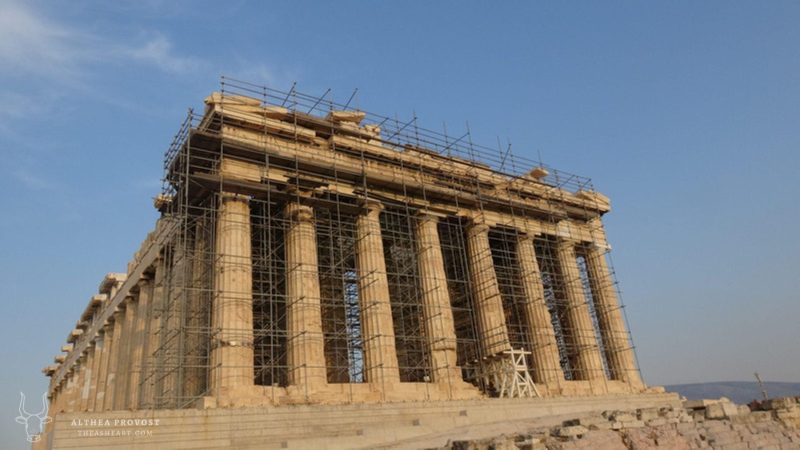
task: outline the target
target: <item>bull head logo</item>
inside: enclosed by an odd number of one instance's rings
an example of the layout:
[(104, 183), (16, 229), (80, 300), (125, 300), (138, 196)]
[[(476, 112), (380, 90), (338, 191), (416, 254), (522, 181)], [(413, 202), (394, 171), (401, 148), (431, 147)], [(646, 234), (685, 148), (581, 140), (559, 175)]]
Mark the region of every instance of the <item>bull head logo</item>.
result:
[(46, 394), (45, 392), (42, 396), (43, 410), (36, 414), (31, 414), (25, 411), (25, 394), (20, 391), (21, 399), (19, 406), (19, 415), (15, 419), (17, 423), (24, 424), (26, 429), (27, 441), (32, 443), (39, 441), (44, 430), (44, 425), (50, 422), (52, 419), (47, 415), (48, 411), (48, 404)]

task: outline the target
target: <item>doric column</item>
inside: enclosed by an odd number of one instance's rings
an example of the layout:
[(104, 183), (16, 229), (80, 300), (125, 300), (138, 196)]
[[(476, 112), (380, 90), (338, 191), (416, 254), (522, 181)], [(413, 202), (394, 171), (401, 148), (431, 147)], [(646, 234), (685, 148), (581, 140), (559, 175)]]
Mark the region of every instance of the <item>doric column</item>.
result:
[(128, 397), (130, 378), (130, 372), (132, 368), (131, 361), (131, 355), (134, 345), (133, 329), (136, 318), (136, 304), (135, 297), (128, 295), (124, 300), (124, 317), (119, 350), (120, 353), (117, 360), (114, 406), (114, 410), (120, 410), (128, 408)]
[(505, 318), (504, 310), (494, 267), (489, 241), (489, 226), (479, 218), (472, 221), (467, 227), (467, 237), (468, 263), (473, 286), (474, 307), (478, 320), (482, 356), (490, 356), (503, 351), (511, 349)]
[(132, 409), (137, 409), (139, 405), (140, 384), (142, 371), (142, 363), (144, 352), (143, 346), (146, 342), (145, 331), (146, 325), (149, 319), (147, 314), (150, 303), (152, 282), (143, 276), (137, 283), (138, 290), (136, 306), (137, 310), (131, 335), (130, 365), (129, 374), (130, 378), (128, 392), (128, 407)]
[(71, 375), (68, 370), (64, 375), (61, 382), (58, 387), (59, 393), (58, 392), (57, 412), (67, 412), (68, 408), (69, 396), (70, 392), (69, 388), (71, 384)]
[(63, 407), (64, 395), (64, 386), (65, 384), (62, 377), (62, 382), (54, 386), (52, 392), (53, 397), (49, 407), (53, 413), (58, 413), (64, 411)]
[(100, 381), (100, 367), (105, 347), (104, 336), (102, 329), (94, 339), (93, 353), (91, 357), (91, 376), (90, 387), (86, 409), (86, 410), (91, 412), (95, 410), (96, 397)]
[(379, 216), (384, 206), (380, 202), (367, 199), (361, 205), (367, 210), (356, 218), (357, 235), (356, 240), (356, 262), (362, 323), (362, 333), (364, 344), (366, 382), (377, 384), (396, 383), (400, 382), (398, 362), (395, 345), (393, 320), (391, 309), (389, 290)]
[(84, 351), (82, 368), (81, 373), (80, 393), (79, 398), (80, 399), (78, 409), (80, 411), (87, 411), (91, 387), (91, 383), (93, 376), (92, 368), (94, 359), (94, 342), (93, 340), (89, 342), (89, 346)]
[(285, 234), (287, 339), (287, 356), (289, 384), (301, 387), (307, 392), (326, 385), (327, 381), (322, 325), (318, 268), (317, 243), (312, 207), (295, 202), (290, 202), (285, 206), (284, 215), (286, 222)]
[(76, 412), (78, 409), (76, 402), (79, 402), (79, 391), (78, 387), (79, 383), (79, 377), (81, 366), (79, 358), (69, 371), (68, 374), (65, 392), (65, 402), (64, 407), (66, 412)]
[(148, 321), (143, 347), (144, 351), (143, 355), (142, 379), (139, 406), (156, 407), (156, 392), (157, 376), (156, 372), (157, 364), (155, 356), (159, 343), (162, 310), (164, 302), (164, 279), (165, 275), (164, 258), (159, 256), (153, 264), (154, 270), (151, 297), (147, 315)]
[(416, 224), (416, 240), (426, 339), (431, 361), (434, 383), (451, 383), (457, 381), (463, 381), (460, 369), (457, 367), (456, 338), (454, 323), (441, 246), (437, 227), (438, 217), (423, 213), (418, 216)]
[(576, 243), (570, 240), (559, 240), (557, 247), (558, 258), (564, 292), (568, 304), (567, 313), (569, 328), (566, 332), (570, 332), (577, 350), (576, 368), (580, 380), (597, 380), (605, 378), (600, 354), (588, 305), (586, 299), (575, 252)]
[(212, 338), (212, 362), (211, 389), (214, 394), (220, 394), (222, 390), (254, 385), (253, 314), (250, 208), (248, 196), (221, 192), (216, 228), (215, 295), (213, 301), (212, 324), (215, 333)]
[(106, 387), (104, 396), (103, 409), (107, 411), (114, 410), (114, 400), (118, 378), (117, 376), (120, 357), (122, 336), (122, 331), (124, 327), (124, 308), (117, 307), (113, 314), (113, 341), (110, 349)]
[(97, 389), (95, 397), (95, 403), (93, 407), (93, 411), (102, 411), (106, 394), (108, 375), (108, 370), (111, 350), (113, 345), (113, 322), (106, 322), (102, 329), (102, 333), (103, 337), (102, 341), (102, 349), (98, 374), (98, 380)]
[(185, 329), (185, 345), (182, 357), (183, 373), (183, 397), (190, 398), (202, 394), (206, 387), (207, 370), (203, 367), (206, 363), (205, 359), (208, 336), (207, 329), (207, 316), (205, 312), (209, 301), (208, 294), (211, 283), (208, 274), (208, 264), (211, 260), (208, 236), (208, 219), (204, 217), (198, 217), (195, 226), (188, 259), (191, 266), (190, 280), (186, 298)]
[(532, 354), (533, 374), (536, 382), (552, 386), (558, 386), (565, 378), (560, 364), (560, 360), (556, 338), (549, 310), (545, 301), (543, 282), (535, 252), (534, 239), (529, 235), (519, 235), (517, 242), (517, 253), (522, 284), (526, 296), (525, 313), (526, 323), (529, 331), (527, 336), (529, 348)]
[(595, 245), (590, 245), (586, 251), (586, 260), (593, 297), (610, 370), (613, 379), (621, 380), (636, 388), (643, 388), (643, 383), (635, 359), (628, 332), (605, 256), (605, 248)]

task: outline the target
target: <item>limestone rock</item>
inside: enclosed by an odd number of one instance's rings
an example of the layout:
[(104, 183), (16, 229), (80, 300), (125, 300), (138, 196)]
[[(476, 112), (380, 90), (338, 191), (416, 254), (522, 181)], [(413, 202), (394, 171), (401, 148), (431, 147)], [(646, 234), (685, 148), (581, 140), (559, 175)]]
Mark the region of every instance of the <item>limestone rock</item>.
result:
[(575, 425), (571, 426), (564, 426), (557, 429), (556, 435), (560, 437), (578, 437), (584, 435), (589, 432), (589, 429), (581, 425)]
[(738, 407), (730, 401), (720, 401), (720, 402), (713, 404), (707, 406), (705, 412), (706, 419), (717, 420), (726, 419), (738, 415), (739, 413)]

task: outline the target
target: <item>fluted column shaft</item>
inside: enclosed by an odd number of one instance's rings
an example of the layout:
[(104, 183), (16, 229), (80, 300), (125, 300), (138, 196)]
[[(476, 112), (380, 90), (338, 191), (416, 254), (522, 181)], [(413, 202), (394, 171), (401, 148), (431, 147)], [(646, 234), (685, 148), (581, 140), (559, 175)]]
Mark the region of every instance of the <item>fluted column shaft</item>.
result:
[(201, 394), (205, 388), (206, 371), (203, 367), (205, 342), (207, 334), (203, 331), (206, 327), (204, 310), (207, 302), (207, 264), (211, 250), (208, 246), (209, 242), (207, 238), (208, 223), (206, 218), (198, 218), (195, 228), (192, 246), (190, 289), (187, 296), (186, 315), (186, 342), (183, 360), (184, 370), (183, 395), (190, 398)]
[(102, 411), (106, 392), (108, 376), (108, 368), (113, 342), (113, 326), (110, 321), (103, 325), (102, 334), (103, 334), (102, 345), (103, 349), (101, 355), (99, 368), (96, 394), (94, 400), (93, 411)]
[(520, 235), (517, 242), (517, 254), (519, 262), (521, 280), (527, 301), (525, 305), (525, 317), (528, 328), (528, 341), (532, 356), (534, 381), (548, 385), (556, 386), (565, 379), (561, 366), (556, 337), (549, 310), (545, 301), (543, 283), (539, 266), (536, 256), (533, 236)]
[(95, 337), (91, 361), (91, 375), (90, 388), (86, 408), (87, 411), (95, 411), (96, 399), (100, 381), (101, 369), (101, 364), (105, 347), (104, 335), (102, 331)]
[(129, 373), (130, 378), (128, 392), (128, 407), (136, 410), (139, 406), (140, 386), (140, 382), (142, 378), (142, 364), (144, 352), (143, 347), (146, 341), (145, 331), (148, 320), (148, 311), (150, 304), (152, 283), (148, 278), (143, 278), (137, 283), (138, 289), (137, 300), (136, 304), (137, 310), (132, 332), (132, 341), (130, 354), (131, 362)]
[(142, 382), (139, 402), (140, 406), (156, 407), (157, 377), (156, 370), (158, 366), (156, 354), (160, 342), (162, 310), (164, 302), (164, 281), (165, 275), (164, 258), (160, 257), (153, 264), (154, 270), (152, 288), (152, 293), (148, 310), (148, 323), (146, 329), (143, 358)]
[(457, 366), (456, 339), (454, 321), (437, 224), (439, 219), (433, 215), (420, 214), (416, 223), (416, 240), (426, 339), (432, 367), (433, 381), (439, 383), (463, 381), (460, 369)]
[(62, 390), (60, 402), (60, 411), (68, 412), (71, 410), (70, 405), (72, 393), (73, 380), (74, 372), (70, 371), (65, 374), (65, 380), (61, 388)]
[(212, 368), (211, 385), (212, 391), (217, 394), (226, 389), (250, 386), (254, 385), (253, 310), (250, 207), (248, 197), (237, 194), (221, 193), (216, 228), (215, 296), (213, 303), (212, 325), (216, 333), (212, 339)]
[(136, 305), (135, 298), (129, 295), (124, 301), (125, 308), (124, 313), (123, 325), (120, 336), (120, 342), (118, 350), (120, 353), (117, 359), (116, 377), (113, 409), (117, 410), (126, 409), (128, 406), (128, 394), (130, 381), (131, 361), (131, 355), (134, 345), (133, 333), (134, 323), (136, 319)]
[(93, 373), (94, 354), (95, 348), (94, 342), (92, 341), (85, 351), (84, 358), (84, 362), (81, 374), (80, 399), (78, 409), (80, 411), (87, 411), (90, 396), (92, 379), (94, 374)]
[(592, 291), (594, 301), (608, 362), (613, 379), (621, 380), (636, 388), (641, 388), (643, 384), (635, 359), (628, 332), (605, 255), (604, 249), (598, 246), (590, 246), (586, 252), (586, 259)]
[(470, 223), (467, 227), (467, 239), (468, 261), (473, 287), (474, 307), (478, 320), (480, 340), (480, 346), (483, 356), (490, 356), (511, 348), (502, 301), (495, 272), (488, 235), (490, 227), (478, 220)]
[(288, 377), (289, 383), (310, 392), (327, 384), (327, 375), (324, 350), (324, 339), (322, 327), (320, 289), (318, 267), (317, 242), (313, 211), (312, 207), (291, 201), (285, 206), (284, 215), (286, 222), (285, 237), (286, 273), (287, 349)]
[(124, 325), (124, 309), (118, 308), (113, 313), (114, 322), (113, 329), (113, 340), (110, 348), (107, 377), (103, 405), (103, 410), (109, 411), (114, 409), (114, 399), (116, 391), (116, 385), (118, 381), (117, 375), (120, 356), (122, 336), (122, 332)]
[(80, 411), (80, 398), (83, 376), (82, 376), (84, 368), (84, 357), (79, 357), (73, 371), (71, 378), (72, 384), (67, 408), (69, 412), (76, 412)]
[(64, 410), (63, 406), (64, 400), (64, 388), (65, 384), (62, 378), (62, 382), (58, 385), (54, 387), (53, 394), (53, 398), (50, 407), (54, 413), (63, 412)]
[(564, 293), (568, 303), (567, 314), (570, 331), (577, 350), (576, 367), (579, 379), (588, 380), (597, 380), (605, 378), (600, 354), (588, 305), (586, 299), (575, 252), (575, 242), (567, 240), (560, 240), (557, 245), (558, 260), (561, 271)]
[(365, 374), (368, 383), (396, 383), (400, 382), (398, 362), (395, 345), (394, 330), (386, 268), (379, 216), (383, 208), (382, 204), (376, 201), (368, 200), (363, 203), (366, 211), (356, 219), (357, 236), (356, 243), (356, 260), (359, 283), (359, 293), (362, 321), (362, 333), (364, 344)]

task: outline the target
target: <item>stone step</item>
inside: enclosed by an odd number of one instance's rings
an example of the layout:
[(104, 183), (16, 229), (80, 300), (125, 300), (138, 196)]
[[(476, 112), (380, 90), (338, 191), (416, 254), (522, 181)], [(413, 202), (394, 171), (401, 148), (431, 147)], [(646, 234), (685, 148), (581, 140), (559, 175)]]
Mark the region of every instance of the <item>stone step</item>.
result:
[[(177, 449), (234, 447), (239, 448), (312, 448), (316, 450), (347, 448), (377, 448), (389, 442), (411, 441), (426, 437), (434, 438), (449, 430), (473, 428), (502, 421), (537, 420), (557, 415), (608, 409), (633, 409), (647, 406), (677, 403), (677, 396), (644, 395), (623, 397), (519, 400), (500, 400), (363, 405), (321, 406), (315, 407), (243, 408), (197, 410), (172, 410), (127, 412), (123, 411), (95, 414), (63, 414), (56, 417), (53, 448), (102, 448), (117, 445), (133, 448)], [(73, 419), (88, 419), (93, 417), (111, 420), (139, 417), (158, 417), (160, 426), (143, 428), (153, 431), (152, 436), (137, 438), (87, 438), (77, 436), (77, 430), (69, 423)], [(115, 430), (137, 430), (135, 426)]]

